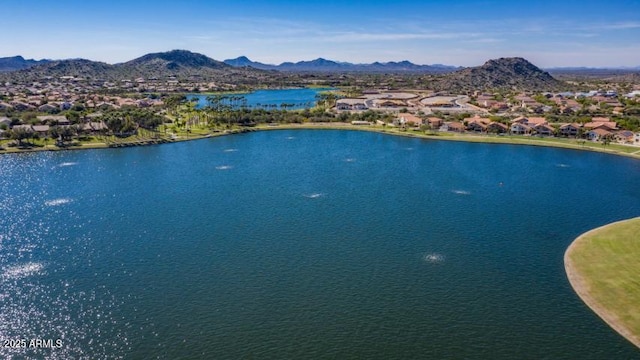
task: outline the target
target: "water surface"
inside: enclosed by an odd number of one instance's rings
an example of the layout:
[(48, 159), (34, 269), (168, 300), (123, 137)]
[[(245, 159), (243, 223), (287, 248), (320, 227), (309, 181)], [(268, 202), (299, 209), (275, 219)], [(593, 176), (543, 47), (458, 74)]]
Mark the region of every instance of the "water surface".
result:
[[(277, 109), (290, 110), (297, 110), (314, 107), (316, 103), (316, 97), (319, 93), (334, 89), (330, 88), (301, 88), (297, 89), (273, 89), (257, 90), (249, 93), (221, 94), (226, 97), (221, 103), (238, 109), (244, 106), (250, 108), (257, 108), (269, 110)], [(197, 94), (188, 95), (188, 99), (198, 99), (197, 108), (203, 108), (212, 105), (207, 98), (213, 95)]]
[(585, 231), (610, 222), (640, 215), (640, 161), (603, 154), (536, 147), (431, 141), (363, 132), (306, 130), (264, 132), (139, 148), (6, 155), (0, 158), (0, 339), (64, 339), (63, 348), (54, 350), (0, 349), (3, 359), (18, 355), (54, 359), (85, 358), (167, 359), (186, 358), (356, 358), (379, 359), (435, 358), (628, 359), (640, 357), (640, 352), (600, 320), (575, 296), (564, 274), (563, 253), (574, 238)]

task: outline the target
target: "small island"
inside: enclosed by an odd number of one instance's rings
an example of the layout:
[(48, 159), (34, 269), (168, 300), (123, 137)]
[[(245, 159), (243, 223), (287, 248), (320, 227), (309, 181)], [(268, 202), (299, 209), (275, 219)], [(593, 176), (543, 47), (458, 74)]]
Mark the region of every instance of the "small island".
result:
[(640, 271), (640, 263), (638, 259), (640, 255), (640, 217), (614, 223), (590, 231), (577, 238), (566, 251), (564, 259), (566, 272), (571, 285), (583, 301), (599, 316), (615, 330), (634, 344), (640, 348), (640, 287), (638, 281), (638, 275)]

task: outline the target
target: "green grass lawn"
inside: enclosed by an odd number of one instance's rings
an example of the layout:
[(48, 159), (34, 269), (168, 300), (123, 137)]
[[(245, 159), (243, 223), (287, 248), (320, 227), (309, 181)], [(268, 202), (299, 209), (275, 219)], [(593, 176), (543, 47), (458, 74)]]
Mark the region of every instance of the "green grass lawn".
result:
[[(571, 281), (576, 291), (591, 308), (614, 328), (640, 347), (640, 217), (626, 221), (615, 223), (595, 230), (579, 237), (569, 249), (565, 257), (565, 262), (569, 262), (577, 278), (577, 282)], [(575, 284), (583, 284), (577, 288)], [(619, 324), (623, 329), (615, 327)]]

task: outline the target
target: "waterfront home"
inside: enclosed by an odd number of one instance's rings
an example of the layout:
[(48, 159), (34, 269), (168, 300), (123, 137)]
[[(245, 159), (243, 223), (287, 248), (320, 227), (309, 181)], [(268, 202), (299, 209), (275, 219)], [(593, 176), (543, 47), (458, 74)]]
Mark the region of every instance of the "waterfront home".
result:
[(480, 117), (476, 118), (465, 119), (465, 123), (466, 121), (467, 123), (466, 131), (477, 132), (486, 132), (488, 127), (488, 125), (491, 121), (489, 119), (483, 118), (478, 118)]
[(584, 124), (584, 128), (589, 130), (600, 129), (604, 129), (610, 131), (616, 130), (617, 128), (617, 123), (615, 122), (609, 121), (594, 121), (593, 120), (598, 119), (606, 119), (608, 120), (608, 118), (594, 118), (593, 117), (592, 122), (591, 122)]
[(440, 127), (439, 131), (458, 132), (464, 132), (465, 128), (464, 124), (460, 122), (446, 122)]
[(442, 126), (443, 122), (443, 119), (436, 117), (428, 117), (427, 120), (428, 125), (433, 129), (437, 129)]
[(50, 129), (50, 126), (48, 125), (33, 125), (32, 127), (33, 131), (37, 133), (42, 136), (46, 136), (48, 133)]
[(507, 133), (509, 130), (509, 126), (499, 122), (491, 122), (487, 127), (487, 132), (500, 134)]
[(83, 124), (83, 130), (87, 132), (94, 133), (95, 133), (108, 130), (108, 129), (107, 125), (103, 122), (101, 121), (97, 122), (94, 121)]
[(555, 128), (551, 126), (548, 124), (538, 124), (533, 127), (536, 133), (542, 136), (553, 136), (555, 133)]
[(615, 133), (613, 137), (614, 141), (615, 141), (621, 144), (633, 144), (634, 142), (634, 138), (635, 134), (631, 131), (627, 130), (623, 130)]
[(399, 125), (414, 126), (418, 127), (422, 125), (424, 125), (424, 120), (412, 114), (408, 113), (399, 113), (394, 121), (394, 125), (399, 126)]
[(510, 127), (510, 131), (512, 134), (523, 135), (531, 134), (532, 130), (533, 131), (532, 127), (529, 126), (525, 124), (517, 122), (513, 122)]
[(547, 120), (543, 117), (526, 117), (522, 116), (513, 120), (512, 123), (518, 123), (526, 125), (530, 127), (534, 127), (538, 125), (541, 125), (548, 124)]
[(560, 135), (568, 137), (577, 137), (580, 131), (581, 127), (581, 125), (577, 123), (571, 123), (569, 124), (564, 124), (560, 126), (559, 131)]
[(612, 137), (613, 133), (610, 131), (602, 128), (599, 128), (588, 131), (586, 135), (588, 140), (595, 141), (599, 141), (607, 137)]

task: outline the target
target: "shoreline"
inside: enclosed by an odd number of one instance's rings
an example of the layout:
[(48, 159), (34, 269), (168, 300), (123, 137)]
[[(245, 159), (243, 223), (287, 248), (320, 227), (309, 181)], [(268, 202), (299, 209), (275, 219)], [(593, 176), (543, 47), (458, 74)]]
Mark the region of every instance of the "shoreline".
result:
[(565, 271), (570, 284), (574, 291), (587, 306), (610, 327), (640, 349), (640, 334), (634, 334), (628, 326), (623, 322), (615, 311), (601, 304), (591, 292), (587, 277), (578, 271), (576, 263), (571, 259), (571, 255), (573, 254), (593, 236), (602, 232), (605, 232), (613, 227), (631, 222), (640, 221), (640, 217), (615, 222), (598, 227), (582, 234), (575, 239), (565, 251), (564, 258)]
[[(0, 155), (47, 151), (81, 150), (92, 149), (102, 149), (128, 147), (156, 145), (189, 141), (221, 136), (258, 131), (287, 130), (345, 130), (373, 132), (391, 135), (434, 140), (513, 145), (537, 146), (596, 152), (633, 158), (640, 160), (640, 147), (637, 147), (637, 151), (625, 152), (603, 147), (594, 147), (592, 142), (589, 146), (571, 143), (569, 139), (553, 138), (561, 141), (551, 141), (544, 138), (533, 138), (523, 137), (467, 134), (447, 133), (440, 135), (413, 132), (409, 130), (404, 131), (394, 128), (384, 128), (362, 125), (353, 125), (349, 123), (333, 122), (328, 123), (279, 124), (275, 125), (261, 125), (249, 128), (228, 130), (200, 135), (193, 134), (188, 137), (181, 137), (171, 140), (160, 138), (154, 143), (149, 139), (118, 143), (123, 146), (112, 146), (106, 143), (89, 143), (61, 148), (50, 145), (46, 147), (37, 147), (24, 149), (12, 148), (4, 148), (0, 151)], [(615, 144), (635, 150), (636, 147)], [(144, 144), (140, 142), (149, 142)]]

